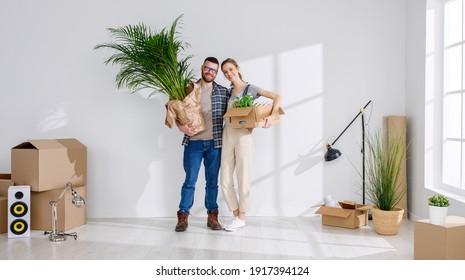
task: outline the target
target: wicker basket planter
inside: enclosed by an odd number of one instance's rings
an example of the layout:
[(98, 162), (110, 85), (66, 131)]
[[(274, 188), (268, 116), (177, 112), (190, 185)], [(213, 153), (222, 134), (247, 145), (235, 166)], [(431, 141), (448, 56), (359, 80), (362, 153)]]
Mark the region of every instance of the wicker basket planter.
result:
[(386, 211), (380, 210), (375, 207), (372, 209), (372, 216), (374, 228), (377, 233), (381, 235), (396, 235), (399, 231), (403, 216), (404, 210), (395, 206), (392, 211)]

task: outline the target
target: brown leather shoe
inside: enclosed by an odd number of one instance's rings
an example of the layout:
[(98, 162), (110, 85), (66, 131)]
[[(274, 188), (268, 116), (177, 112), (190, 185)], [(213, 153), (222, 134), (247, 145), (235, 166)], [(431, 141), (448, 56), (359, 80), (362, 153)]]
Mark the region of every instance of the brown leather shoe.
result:
[(207, 211), (208, 216), (207, 221), (207, 227), (208, 227), (212, 230), (221, 230), (222, 228), (222, 227), (218, 220), (218, 210), (214, 210), (210, 211)]
[(176, 233), (177, 232), (181, 232), (186, 231), (186, 230), (188, 227), (188, 221), (189, 211), (188, 213), (184, 213), (181, 209), (177, 212), (178, 222), (175, 228)]

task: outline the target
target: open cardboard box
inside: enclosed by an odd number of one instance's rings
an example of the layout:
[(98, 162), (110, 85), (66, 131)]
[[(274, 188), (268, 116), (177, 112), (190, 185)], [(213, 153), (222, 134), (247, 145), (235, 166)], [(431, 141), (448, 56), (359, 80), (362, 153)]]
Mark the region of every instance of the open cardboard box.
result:
[[(270, 115), (272, 109), (272, 105), (260, 105), (258, 106), (247, 107), (233, 108), (229, 108), (224, 116), (225, 120), (230, 123), (233, 128), (250, 128), (263, 127), (265, 123), (264, 118)], [(283, 109), (279, 108), (279, 113), (275, 115), (274, 121), (272, 125), (278, 125), (279, 123), (280, 115), (284, 115)]]
[(18, 185), (31, 185), (31, 191), (43, 191), (60, 188), (63, 189), (67, 182), (71, 182), (75, 186), (87, 185), (87, 148), (76, 139), (43, 139), (41, 140), (31, 140), (22, 143), (12, 148), (11, 153), (11, 158), (12, 180)]
[(11, 174), (0, 174), (0, 196), (8, 196), (8, 189), (9, 187), (14, 185), (14, 183), (11, 179)]
[(326, 206), (322, 206), (314, 213), (322, 215), (322, 224), (324, 225), (340, 227), (354, 229), (368, 224), (368, 211), (373, 207), (369, 205), (357, 204), (354, 202), (345, 201), (339, 202), (340, 208), (330, 207)]

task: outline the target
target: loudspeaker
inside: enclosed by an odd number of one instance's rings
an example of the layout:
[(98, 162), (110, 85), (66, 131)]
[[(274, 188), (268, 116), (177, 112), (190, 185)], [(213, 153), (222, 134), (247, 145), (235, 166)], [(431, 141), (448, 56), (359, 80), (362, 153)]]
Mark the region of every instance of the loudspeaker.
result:
[(30, 196), (31, 198), (30, 190), (30, 186), (11, 186), (8, 190), (8, 238), (30, 237)]

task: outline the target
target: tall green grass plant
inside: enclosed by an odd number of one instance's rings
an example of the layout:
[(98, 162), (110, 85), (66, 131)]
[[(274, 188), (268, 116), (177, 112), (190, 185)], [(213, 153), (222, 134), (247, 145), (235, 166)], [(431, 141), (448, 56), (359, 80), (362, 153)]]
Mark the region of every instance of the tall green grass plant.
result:
[(383, 143), (379, 130), (375, 135), (370, 135), (367, 140), (368, 144), (368, 155), (366, 158), (367, 182), (366, 193), (368, 200), (372, 202), (378, 209), (386, 211), (391, 211), (399, 202), (405, 194), (405, 189), (401, 187), (399, 180), (399, 176), (408, 145), (406, 144), (405, 135), (401, 135), (394, 137), (387, 143)]

